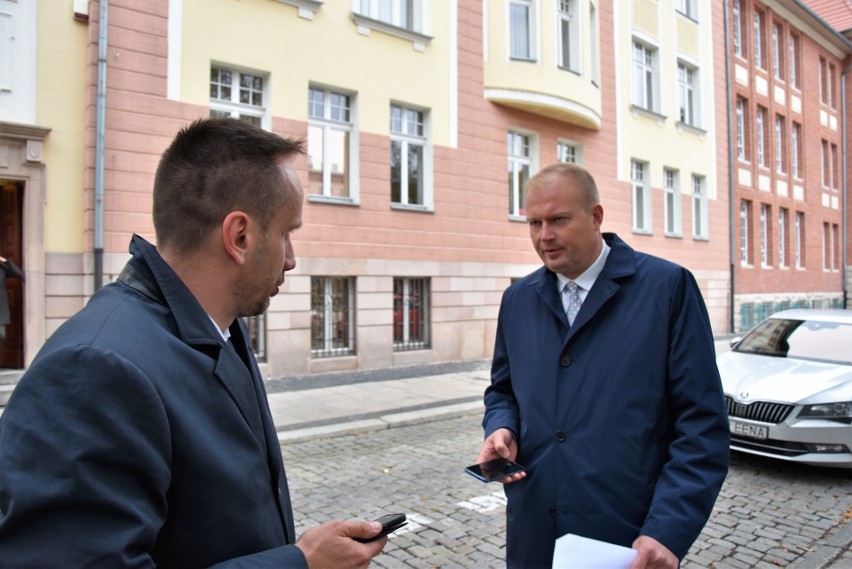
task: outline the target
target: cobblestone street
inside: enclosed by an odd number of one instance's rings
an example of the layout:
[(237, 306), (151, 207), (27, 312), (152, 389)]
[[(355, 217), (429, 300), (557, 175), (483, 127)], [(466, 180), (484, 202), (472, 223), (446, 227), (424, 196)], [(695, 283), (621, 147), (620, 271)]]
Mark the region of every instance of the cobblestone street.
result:
[[(286, 444), (283, 449), (297, 521), (297, 532), (334, 518), (373, 518), (387, 512), (406, 512), (410, 524), (392, 536), (383, 554), (374, 561), (374, 567), (452, 568), (457, 567), (504, 567), (504, 499), (500, 485), (484, 485), (463, 472), (463, 467), (475, 460), (481, 435), (477, 413), (462, 417), (359, 435), (351, 435)], [(786, 567), (800, 559), (821, 539), (852, 519), (852, 476), (849, 472), (809, 468), (737, 454), (732, 456), (731, 470), (711, 520), (683, 563), (683, 569), (714, 568), (767, 568)]]

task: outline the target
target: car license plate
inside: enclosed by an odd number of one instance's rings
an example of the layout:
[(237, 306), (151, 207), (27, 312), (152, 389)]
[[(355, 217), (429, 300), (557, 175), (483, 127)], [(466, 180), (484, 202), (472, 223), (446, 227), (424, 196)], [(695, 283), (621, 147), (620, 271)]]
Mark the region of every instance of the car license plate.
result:
[(732, 434), (734, 434), (746, 437), (758, 439), (768, 439), (768, 427), (759, 425), (757, 425), (730, 420), (730, 430)]

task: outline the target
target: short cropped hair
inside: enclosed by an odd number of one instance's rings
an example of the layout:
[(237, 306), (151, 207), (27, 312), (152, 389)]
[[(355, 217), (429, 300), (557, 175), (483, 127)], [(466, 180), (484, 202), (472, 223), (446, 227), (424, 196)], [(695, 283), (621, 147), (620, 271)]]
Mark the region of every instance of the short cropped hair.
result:
[(303, 142), (281, 137), (241, 120), (229, 118), (199, 119), (179, 131), (161, 158), (155, 177), (153, 193), (153, 220), (158, 246), (171, 248), (184, 253), (196, 251), (230, 212), (238, 210), (246, 212), (258, 221), (263, 232), (267, 231), (276, 212), (293, 198), (278, 166), (279, 160), (305, 154)]
[(539, 171), (528, 180), (527, 185), (527, 192), (531, 191), (539, 184), (552, 177), (560, 177), (568, 179), (576, 183), (582, 193), (584, 208), (588, 211), (600, 203), (599, 193), (594, 179), (590, 173), (584, 168), (576, 164), (572, 163), (557, 162), (549, 165)]

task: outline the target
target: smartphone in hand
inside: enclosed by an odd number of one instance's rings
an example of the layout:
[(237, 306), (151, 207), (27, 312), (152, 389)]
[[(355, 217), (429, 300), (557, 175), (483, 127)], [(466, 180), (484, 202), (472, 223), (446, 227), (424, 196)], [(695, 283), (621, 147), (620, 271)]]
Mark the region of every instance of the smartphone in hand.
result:
[(466, 467), (465, 472), (486, 483), (499, 480), (513, 475), (525, 471), (524, 467), (505, 458), (496, 459)]
[(394, 514), (386, 514), (375, 520), (383, 526), (379, 534), (370, 538), (352, 538), (358, 541), (364, 543), (372, 542), (402, 527), (407, 524), (406, 514), (402, 513), (398, 513)]

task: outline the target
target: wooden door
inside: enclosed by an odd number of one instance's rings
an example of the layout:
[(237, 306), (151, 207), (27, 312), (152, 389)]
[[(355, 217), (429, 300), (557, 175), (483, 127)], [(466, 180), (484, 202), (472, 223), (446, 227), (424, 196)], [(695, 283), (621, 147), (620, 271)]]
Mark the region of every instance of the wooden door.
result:
[[(26, 274), (26, 268), (22, 253), (22, 213), (21, 209), (24, 187), (24, 183), (0, 180), (0, 255), (12, 260)], [(5, 338), (0, 343), (0, 368), (12, 368), (19, 369), (23, 367), (23, 339), (24, 335), (23, 292), (23, 281), (18, 278), (7, 278), (5, 282), (6, 291), (0, 291), (0, 295), (6, 293), (9, 303), (11, 322), (7, 325)]]

